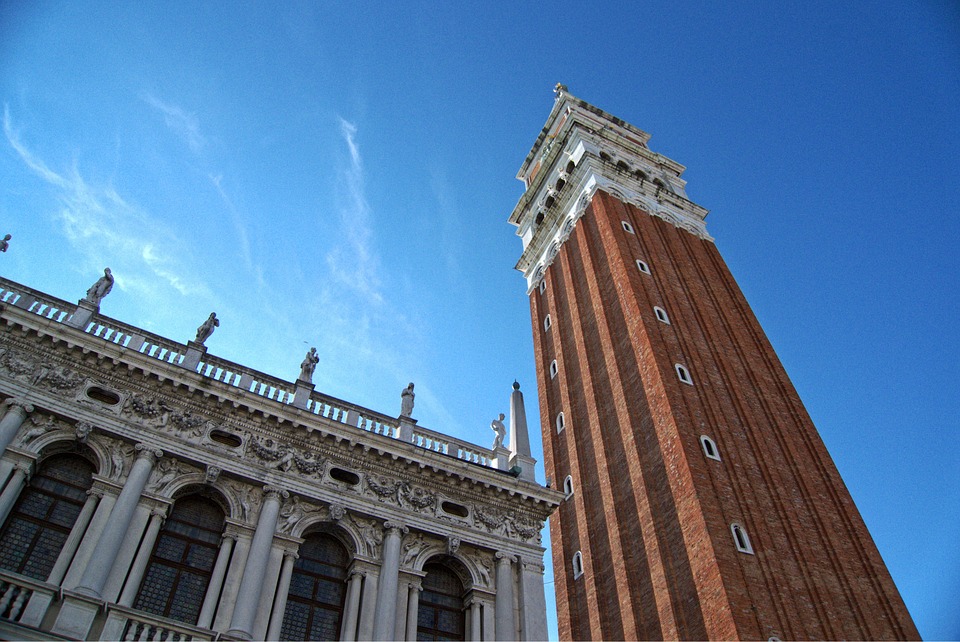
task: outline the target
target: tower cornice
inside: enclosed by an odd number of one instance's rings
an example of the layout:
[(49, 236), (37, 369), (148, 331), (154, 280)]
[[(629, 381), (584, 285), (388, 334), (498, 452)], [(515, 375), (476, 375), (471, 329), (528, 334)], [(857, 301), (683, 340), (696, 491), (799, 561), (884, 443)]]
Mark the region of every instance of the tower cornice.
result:
[(686, 167), (648, 149), (649, 134), (569, 94), (564, 86), (558, 86), (556, 102), (544, 128), (520, 169), (518, 177), (527, 187), (509, 218), (523, 242), (523, 252), (516, 266), (527, 279), (528, 291), (535, 287), (584, 212), (598, 189), (611, 193), (619, 199), (708, 241), (714, 240), (706, 231), (705, 218), (709, 211), (686, 198), (685, 183), (681, 176)]

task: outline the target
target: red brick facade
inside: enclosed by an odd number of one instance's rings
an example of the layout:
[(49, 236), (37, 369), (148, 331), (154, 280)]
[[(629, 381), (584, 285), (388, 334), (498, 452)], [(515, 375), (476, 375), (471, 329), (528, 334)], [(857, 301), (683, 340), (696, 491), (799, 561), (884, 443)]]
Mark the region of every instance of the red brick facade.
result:
[[(918, 633), (857, 510), (798, 395), (714, 244), (599, 190), (545, 274), (545, 291), (534, 288), (530, 294), (546, 468), (558, 487), (571, 475), (574, 491), (551, 520), (560, 639), (918, 639)], [(754, 553), (739, 552), (731, 528), (735, 522), (744, 528)], [(716, 445), (720, 461), (706, 457), (700, 436), (708, 436)], [(584, 573), (574, 578), (573, 557), (581, 551)], [(680, 381), (675, 364), (687, 369), (693, 385)], [(667, 312), (669, 324), (657, 319), (654, 305)], [(565, 428), (558, 433), (556, 416), (563, 411)], [(638, 258), (649, 266), (650, 275), (637, 268)], [(558, 372), (551, 378), (550, 364), (556, 359)], [(545, 315), (551, 315), (551, 328), (544, 330)]]

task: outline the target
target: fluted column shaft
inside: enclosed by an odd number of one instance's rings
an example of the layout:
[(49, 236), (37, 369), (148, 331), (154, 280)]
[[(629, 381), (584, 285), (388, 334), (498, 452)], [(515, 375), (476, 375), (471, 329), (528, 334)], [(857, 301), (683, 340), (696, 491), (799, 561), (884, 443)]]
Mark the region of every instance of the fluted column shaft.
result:
[(162, 451), (149, 448), (143, 444), (137, 444), (138, 455), (110, 515), (110, 519), (96, 546), (80, 580), (77, 591), (101, 599), (104, 586), (124, 536), (128, 529), (141, 495), (149, 478), (155, 462), (163, 455)]
[(353, 642), (356, 636), (360, 597), (361, 584), (363, 580), (363, 572), (354, 569), (351, 573), (349, 578), (345, 603), (344, 620), (339, 638), (344, 642)]
[(407, 528), (396, 523), (388, 522), (385, 525), (386, 533), (383, 543), (383, 550), (377, 597), (373, 635), (372, 639), (381, 642), (392, 640), (394, 636), (394, 625), (396, 617), (397, 593), (399, 577), (400, 549), (403, 534), (407, 532)]
[(152, 510), (143, 540), (137, 553), (119, 599), (118, 603), (123, 606), (131, 607), (137, 595), (156, 542), (161, 527), (165, 517), (164, 510)]
[(235, 541), (235, 537), (229, 534), (224, 536), (217, 557), (203, 604), (196, 625), (201, 628), (211, 628), (221, 590), (223, 585)]
[(512, 556), (502, 552), (497, 554), (496, 585), (495, 612), (496, 641), (505, 642), (515, 640), (513, 584)]
[(23, 423), (29, 414), (34, 411), (34, 406), (21, 399), (8, 399), (2, 404), (8, 408), (0, 421), (0, 455), (13, 440)]
[(266, 637), (267, 640), (279, 640), (286, 607), (288, 593), (295, 562), (298, 556), (296, 552), (289, 550), (285, 551), (276, 593), (273, 606), (271, 618)]
[(289, 497), (289, 493), (276, 487), (269, 486), (264, 488), (265, 494), (256, 529), (249, 550), (246, 564), (237, 597), (228, 634), (241, 639), (248, 640), (252, 638), (252, 630), (266, 571), (281, 504), (281, 498)]

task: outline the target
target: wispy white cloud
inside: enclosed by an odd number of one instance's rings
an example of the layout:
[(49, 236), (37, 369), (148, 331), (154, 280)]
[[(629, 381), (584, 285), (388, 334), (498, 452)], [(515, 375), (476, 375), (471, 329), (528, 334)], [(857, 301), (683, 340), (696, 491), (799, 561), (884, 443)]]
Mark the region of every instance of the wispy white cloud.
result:
[[(117, 260), (138, 264), (182, 294), (208, 293), (210, 289), (201, 281), (185, 276), (178, 259), (168, 248), (179, 248), (179, 241), (166, 227), (126, 200), (111, 186), (92, 186), (85, 180), (75, 165), (65, 172), (59, 172), (52, 169), (23, 143), (13, 125), (8, 105), (4, 105), (3, 132), (8, 142), (28, 168), (55, 189), (60, 208), (56, 216), (69, 243), (84, 255), (90, 267), (100, 269), (109, 262), (115, 265)], [(116, 270), (118, 288), (135, 287), (140, 281), (132, 270), (124, 274), (124, 270)]]
[(380, 290), (379, 263), (372, 248), (371, 210), (365, 194), (363, 163), (359, 147), (356, 141), (357, 127), (340, 117), (340, 133), (349, 150), (350, 164), (340, 172), (344, 191), (341, 195), (343, 203), (339, 209), (340, 231), (346, 243), (334, 247), (326, 256), (327, 264), (333, 279), (364, 297), (370, 305), (383, 305), (384, 299)]
[(200, 153), (206, 144), (206, 140), (201, 131), (199, 121), (196, 114), (188, 112), (176, 105), (165, 102), (150, 93), (145, 92), (140, 96), (142, 100), (162, 114), (167, 127), (184, 142), (188, 145), (192, 152), (196, 154)]

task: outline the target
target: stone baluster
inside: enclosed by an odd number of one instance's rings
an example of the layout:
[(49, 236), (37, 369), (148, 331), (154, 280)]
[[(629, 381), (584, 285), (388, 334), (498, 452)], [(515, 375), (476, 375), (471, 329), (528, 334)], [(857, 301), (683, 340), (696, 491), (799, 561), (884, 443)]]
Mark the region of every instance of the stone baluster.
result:
[(362, 571), (354, 569), (350, 573), (347, 588), (347, 594), (345, 600), (345, 606), (342, 629), (340, 635), (340, 639), (344, 642), (353, 642), (356, 638), (360, 599), (360, 593), (364, 575)]
[(408, 586), (408, 591), (405, 634), (405, 640), (409, 641), (413, 641), (417, 640), (417, 627), (418, 619), (419, 597), (422, 587), (421, 582), (411, 582)]
[(28, 415), (34, 411), (34, 406), (21, 398), (8, 398), (3, 402), (2, 406), (8, 408), (0, 421), (0, 453), (2, 453), (13, 440)]
[(292, 550), (284, 550), (284, 557), (273, 605), (272, 613), (266, 636), (266, 640), (279, 640), (287, 602), (288, 593), (295, 562), (298, 557), (296, 552)]
[(18, 462), (15, 466), (12, 475), (0, 495), (0, 525), (5, 522), (16, 501), (29, 478), (29, 465), (23, 462)]
[(119, 599), (119, 605), (131, 607), (137, 595), (162, 525), (166, 515), (166, 510), (157, 508), (151, 511), (145, 534), (136, 555)]
[(222, 539), (221, 544), (201, 610), (198, 618), (197, 627), (210, 629), (212, 624), (220, 594), (226, 575), (234, 545), (236, 541), (236, 535), (232, 533), (226, 533)]
[(372, 639), (378, 641), (393, 640), (397, 601), (396, 597), (398, 588), (401, 540), (404, 534), (408, 532), (407, 527), (393, 522), (386, 522), (384, 525), (386, 532), (383, 543), (383, 551), (380, 576), (378, 586), (373, 635)]
[(244, 640), (251, 640), (254, 621), (265, 576), (282, 500), (289, 497), (289, 492), (274, 486), (266, 486), (264, 499), (254, 536), (252, 540), (234, 608), (228, 635)]
[(110, 518), (82, 575), (77, 591), (92, 597), (101, 598), (105, 583), (118, 553), (123, 539), (129, 527), (140, 498), (156, 462), (164, 454), (160, 451), (141, 443), (136, 445), (137, 457), (111, 513)]
[(514, 583), (512, 562), (513, 556), (503, 552), (497, 552), (495, 615), (496, 639), (502, 642), (516, 640), (516, 628), (514, 624), (514, 604), (513, 593)]

